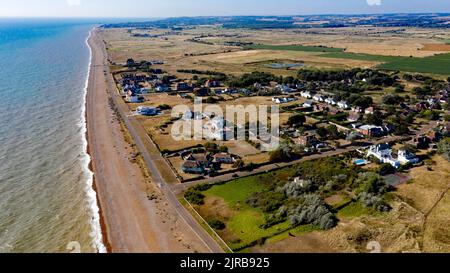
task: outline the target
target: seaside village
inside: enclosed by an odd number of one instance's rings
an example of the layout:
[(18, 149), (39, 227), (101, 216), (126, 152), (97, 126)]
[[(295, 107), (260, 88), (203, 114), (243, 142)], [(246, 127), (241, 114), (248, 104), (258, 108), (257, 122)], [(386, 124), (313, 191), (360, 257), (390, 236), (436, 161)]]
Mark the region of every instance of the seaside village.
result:
[[(300, 71), (298, 78), (286, 78), (274, 76), (268, 73), (256, 72), (230, 79), (224, 73), (207, 71), (181, 71), (186, 74), (192, 74), (191, 78), (179, 78), (160, 69), (164, 61), (145, 61), (137, 62), (130, 58), (120, 71), (115, 74), (115, 79), (125, 101), (129, 103), (134, 114), (150, 120), (160, 116), (167, 116), (170, 120), (163, 125), (166, 129), (177, 120), (203, 120), (211, 133), (204, 144), (172, 150), (161, 148), (161, 153), (167, 158), (182, 181), (190, 181), (208, 176), (216, 176), (246, 170), (251, 170), (278, 162), (291, 162), (311, 156), (353, 152), (353, 164), (363, 167), (372, 164), (387, 164), (399, 171), (423, 164), (424, 155), (434, 149), (442, 137), (449, 135), (450, 127), (448, 116), (450, 87), (448, 82), (415, 75), (393, 75), (376, 71), (361, 69), (340, 74), (336, 73)], [(205, 104), (239, 104), (249, 101), (279, 106), (282, 123), (280, 129), (281, 141), (285, 151), (287, 146), (290, 153), (262, 153), (248, 161), (246, 153), (240, 153), (238, 149), (229, 150), (227, 141), (234, 136), (235, 128), (223, 118), (210, 113), (188, 111), (176, 119), (170, 118), (172, 98), (182, 99), (193, 105), (194, 98), (201, 98)], [(375, 97), (366, 94), (365, 87), (380, 90), (389, 88), (395, 91)], [(405, 82), (414, 82), (421, 86), (408, 93), (403, 92)], [(247, 139), (246, 144), (258, 150), (261, 144)], [(158, 137), (151, 136), (159, 146)], [(345, 92), (334, 92), (337, 88)]]

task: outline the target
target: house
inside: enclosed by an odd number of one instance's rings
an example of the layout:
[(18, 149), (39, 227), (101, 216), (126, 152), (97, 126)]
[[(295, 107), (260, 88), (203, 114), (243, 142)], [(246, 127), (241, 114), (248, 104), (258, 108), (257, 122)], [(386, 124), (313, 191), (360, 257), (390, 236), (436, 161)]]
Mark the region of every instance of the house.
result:
[(226, 164), (232, 164), (236, 161), (235, 160), (230, 154), (226, 153), (218, 153), (213, 156), (213, 162), (221, 163)]
[(170, 87), (168, 85), (162, 84), (157, 86), (156, 85), (155, 91), (160, 92), (166, 92), (170, 91)]
[(141, 115), (148, 116), (154, 116), (158, 114), (159, 113), (159, 109), (152, 107), (139, 106), (138, 108), (137, 106), (137, 113)]
[(430, 142), (431, 142), (429, 138), (425, 136), (419, 136), (415, 138), (414, 141), (415, 144), (417, 149), (427, 149), (429, 146)]
[(283, 93), (291, 93), (295, 91), (295, 90), (286, 85), (278, 85), (277, 84), (276, 89), (282, 92)]
[(208, 96), (209, 96), (210, 93), (210, 89), (205, 87), (200, 87), (202, 88), (195, 88), (193, 92), (195, 96), (203, 97)]
[(337, 106), (342, 109), (348, 109), (349, 107), (348, 103), (345, 101), (341, 101), (337, 103)]
[(351, 108), (351, 112), (352, 111), (356, 113), (363, 113), (363, 109), (362, 108), (358, 106), (355, 106)]
[(273, 100), (272, 101), (278, 104), (281, 104), (291, 102), (295, 100), (294, 98), (285, 98), (275, 97), (271, 99)]
[(205, 118), (205, 117), (202, 113), (198, 112), (188, 111), (184, 113), (182, 119), (185, 120), (201, 120)]
[(367, 114), (374, 114), (375, 109), (373, 108), (375, 107), (368, 107), (370, 108), (366, 108), (365, 113), (365, 114), (369, 115)]
[(308, 108), (313, 106), (313, 101), (309, 100), (307, 101), (303, 104), (303, 107), (307, 107)]
[(324, 100), (324, 99), (321, 95), (317, 94), (313, 97), (313, 101), (314, 100), (318, 102), (323, 102)]
[(175, 90), (178, 91), (186, 91), (191, 90), (191, 86), (188, 83), (182, 82), (178, 83), (176, 83), (175, 86)]
[(193, 174), (204, 174), (206, 170), (205, 166), (195, 161), (185, 161), (182, 166), (182, 170), (184, 173)]
[(220, 85), (220, 83), (218, 81), (211, 79), (209, 80), (207, 80), (205, 84), (206, 87), (209, 88), (219, 87)]
[(419, 160), (414, 153), (409, 152), (405, 150), (399, 150), (398, 153), (398, 160), (402, 165), (409, 164), (415, 164), (419, 163)]
[(420, 112), (424, 110), (427, 110), (429, 107), (428, 103), (424, 101), (417, 103), (416, 106), (416, 111)]
[(296, 139), (294, 139), (295, 144), (302, 146), (307, 147), (313, 146), (318, 142), (315, 136), (313, 135), (304, 135), (306, 136), (301, 136)]
[(369, 125), (364, 125), (358, 128), (358, 130), (364, 135), (370, 137), (378, 137), (383, 135), (383, 128), (379, 126)]
[(326, 100), (325, 98), (325, 103), (335, 106), (333, 105), (336, 105), (336, 103), (334, 99), (332, 98), (327, 98)]
[(234, 136), (234, 128), (233, 130), (229, 128), (226, 127), (227, 123), (225, 119), (222, 117), (215, 117), (205, 124), (203, 127), (204, 138), (210, 140), (224, 141), (232, 139)]
[(367, 157), (373, 156), (378, 159), (381, 163), (384, 163), (389, 164), (396, 168), (400, 167), (400, 162), (392, 157), (392, 151), (388, 143), (385, 144), (380, 144), (371, 146), (367, 154)]
[(351, 122), (355, 122), (359, 120), (361, 116), (361, 114), (356, 112), (350, 112), (347, 118), (348, 121)]
[(301, 93), (301, 97), (308, 99), (311, 99), (312, 97), (312, 96), (311, 92), (307, 91), (302, 91)]
[(440, 132), (436, 131), (431, 131), (427, 133), (427, 135), (428, 139), (432, 142), (439, 142), (441, 139), (442, 138), (442, 134)]
[(128, 91), (126, 95), (125, 100), (130, 103), (139, 103), (143, 101), (144, 100), (143, 97), (141, 97), (136, 93), (130, 90), (131, 91)]

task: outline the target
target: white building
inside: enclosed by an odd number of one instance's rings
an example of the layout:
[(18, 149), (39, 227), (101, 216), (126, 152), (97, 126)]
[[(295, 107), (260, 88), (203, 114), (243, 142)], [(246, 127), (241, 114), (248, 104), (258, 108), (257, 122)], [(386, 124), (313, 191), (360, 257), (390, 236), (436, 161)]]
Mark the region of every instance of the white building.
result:
[(327, 98), (326, 100), (325, 98), (325, 103), (335, 106), (333, 105), (336, 105), (336, 103), (334, 99), (332, 98)]
[(318, 94), (314, 96), (313, 99), (314, 100), (318, 102), (323, 102), (324, 100), (322, 96)]
[(378, 159), (381, 163), (385, 163), (390, 164), (394, 167), (396, 168), (400, 167), (400, 162), (392, 157), (392, 150), (388, 144), (377, 144), (379, 145), (374, 145), (370, 147), (368, 153), (367, 152), (367, 157), (373, 156)]
[(337, 103), (338, 107), (342, 109), (348, 109), (349, 107), (348, 103), (345, 101), (341, 101)]
[(312, 97), (311, 92), (307, 91), (302, 91), (301, 93), (301, 97), (308, 99), (311, 99)]
[(408, 164), (415, 164), (419, 163), (419, 158), (416, 157), (416, 155), (410, 152), (403, 150), (399, 150), (398, 153), (398, 158), (399, 162), (403, 165)]
[(204, 125), (203, 128), (204, 130), (203, 135), (205, 139), (210, 140), (225, 141), (231, 139), (234, 134), (234, 130), (231, 130), (226, 127), (226, 120), (222, 117), (216, 117), (211, 120)]

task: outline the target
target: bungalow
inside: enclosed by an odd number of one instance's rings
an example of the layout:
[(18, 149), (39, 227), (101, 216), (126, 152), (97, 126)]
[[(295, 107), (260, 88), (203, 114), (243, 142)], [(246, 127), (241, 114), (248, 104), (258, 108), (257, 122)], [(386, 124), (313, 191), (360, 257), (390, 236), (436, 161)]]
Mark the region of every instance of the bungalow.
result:
[(308, 99), (311, 99), (312, 97), (311, 92), (307, 91), (302, 91), (301, 93), (301, 97)]
[(405, 150), (399, 150), (398, 153), (398, 160), (402, 165), (409, 164), (416, 164), (420, 161), (419, 160), (415, 154), (407, 151)]
[(130, 90), (126, 95), (125, 100), (130, 103), (139, 103), (143, 101), (144, 100), (143, 97), (141, 97), (136, 93)]
[(313, 101), (309, 100), (307, 101), (303, 104), (303, 107), (307, 107), (308, 108), (313, 106)]
[(205, 170), (205, 166), (195, 161), (185, 161), (182, 166), (182, 170), (184, 173), (193, 174), (204, 174), (206, 169)]
[(313, 97), (313, 101), (314, 100), (318, 102), (323, 102), (324, 100), (324, 99), (321, 95), (317, 94)]
[(370, 147), (368, 153), (367, 152), (367, 157), (373, 156), (378, 159), (381, 163), (391, 164), (392, 166), (396, 168), (400, 167), (400, 162), (392, 157), (392, 151), (389, 145), (390, 144), (377, 144), (379, 145), (374, 145)]
[(230, 154), (226, 153), (218, 153), (213, 156), (213, 162), (227, 164), (232, 164), (236, 161), (235, 160)]
[(137, 113), (141, 115), (148, 116), (154, 116), (158, 114), (159, 113), (159, 109), (152, 107), (139, 106), (137, 109)]
[(283, 93), (291, 93), (295, 91), (295, 90), (286, 85), (278, 85), (277, 84), (276, 89), (282, 92)]
[(325, 103), (329, 104), (334, 106), (335, 105), (337, 104), (335, 100), (332, 98), (327, 98), (326, 100), (325, 98)]
[(349, 107), (348, 103), (345, 101), (341, 101), (337, 103), (337, 106), (342, 109), (348, 109)]
[(175, 90), (178, 91), (186, 91), (191, 90), (191, 86), (188, 86), (190, 85), (184, 82), (179, 82), (181, 83), (176, 83), (175, 86)]
[(166, 92), (170, 91), (170, 87), (167, 85), (164, 84), (156, 86), (155, 91), (160, 92)]

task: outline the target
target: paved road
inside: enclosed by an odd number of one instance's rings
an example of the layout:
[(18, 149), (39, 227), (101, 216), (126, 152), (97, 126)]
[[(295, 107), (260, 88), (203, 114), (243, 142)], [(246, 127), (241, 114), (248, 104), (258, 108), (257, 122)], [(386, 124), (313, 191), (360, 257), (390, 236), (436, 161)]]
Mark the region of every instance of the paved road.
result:
[[(224, 251), (216, 241), (211, 237), (178, 200), (171, 188), (169, 184), (174, 183), (178, 181), (175, 175), (171, 172), (173, 176), (169, 178), (170, 181), (163, 179), (160, 171), (155, 164), (155, 161), (164, 162), (167, 166), (164, 167), (170, 168), (165, 159), (160, 155), (150, 154), (147, 148), (148, 146), (152, 150), (158, 150), (156, 145), (148, 136), (141, 124), (137, 121), (135, 117), (129, 115), (129, 108), (119, 94), (108, 65), (107, 58), (104, 58), (104, 69), (107, 74), (107, 90), (115, 105), (138, 149), (142, 155), (152, 178), (152, 180), (155, 184), (159, 185), (166, 198), (168, 203), (173, 206), (178, 214), (194, 232), (212, 253), (223, 253)], [(108, 55), (104, 46), (102, 50), (104, 56)], [(146, 138), (142, 138), (143, 135), (147, 136)]]

